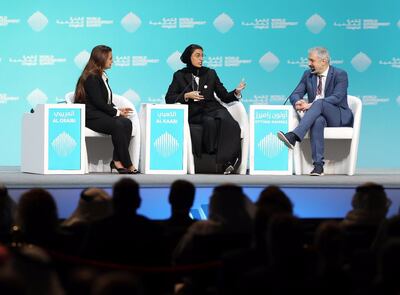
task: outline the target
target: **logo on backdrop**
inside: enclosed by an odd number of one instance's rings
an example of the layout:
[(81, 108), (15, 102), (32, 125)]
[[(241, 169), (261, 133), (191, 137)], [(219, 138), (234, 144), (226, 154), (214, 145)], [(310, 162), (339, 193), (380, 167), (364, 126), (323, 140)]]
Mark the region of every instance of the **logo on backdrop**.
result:
[(253, 61), (249, 59), (242, 59), (241, 60), (239, 56), (224, 56), (226, 57), (220, 56), (207, 56), (203, 62), (205, 66), (212, 68), (223, 67), (238, 67), (243, 64), (249, 64)]
[(355, 19), (346, 19), (345, 21), (339, 22), (334, 21), (334, 27), (342, 28), (348, 30), (375, 30), (380, 28), (381, 27), (386, 27), (390, 26), (390, 22), (381, 22), (377, 19), (361, 19), (357, 18)]
[(361, 52), (360, 52), (354, 56), (351, 61), (351, 63), (355, 70), (356, 70), (359, 72), (363, 72), (367, 70), (371, 64), (372, 62), (370, 58), (365, 53)]
[(66, 62), (66, 58), (58, 58), (53, 55), (23, 55), (22, 57), (18, 58), (9, 58), (9, 62), (12, 63), (16, 63), (21, 65), (22, 66), (53, 66), (57, 64), (58, 63), (64, 63)]
[(278, 66), (280, 62), (279, 58), (270, 51), (269, 51), (260, 58), (259, 63), (264, 70), (268, 72), (272, 72)]
[(400, 30), (400, 19), (397, 23), (397, 26)]
[(83, 50), (74, 58), (74, 62), (77, 67), (81, 69), (83, 69), (86, 65), (90, 57), (90, 53), (88, 52), (89, 51)]
[(243, 21), (242, 20), (241, 25), (245, 27), (250, 27), (257, 30), (278, 29), (286, 29), (291, 26), (297, 26), (299, 22), (294, 22), (288, 21), (284, 18), (265, 18), (259, 19), (257, 18), (253, 20), (249, 22), (250, 21)]
[(400, 107), (400, 95), (399, 95), (396, 100), (397, 103)]
[(132, 89), (129, 88), (127, 91), (122, 94), (125, 97), (137, 107), (140, 105), (141, 100), (139, 94)]
[(57, 136), (51, 143), (52, 148), (53, 148), (57, 155), (61, 157), (65, 157), (71, 154), (74, 150), (77, 145), (77, 144), (73, 137), (69, 134), (65, 132), (63, 132)]
[(26, 98), (28, 102), (32, 108), (36, 107), (37, 104), (45, 104), (48, 100), (48, 98), (46, 94), (38, 88), (37, 88), (31, 92)]
[(400, 58), (396, 58), (394, 57), (390, 60), (384, 61), (380, 60), (379, 63), (379, 64), (392, 67), (393, 68), (400, 69)]
[(149, 25), (159, 27), (163, 29), (192, 29), (196, 26), (202, 26), (206, 24), (206, 21), (200, 21), (193, 19), (195, 18), (183, 17), (179, 18), (175, 17), (171, 17), (169, 18), (165, 17), (164, 16), (161, 20), (157, 21), (149, 21)]
[(39, 11), (37, 11), (29, 17), (28, 21), (27, 21), (29, 25), (34, 31), (39, 32), (43, 30), (47, 25), (48, 24), (48, 20), (46, 16), (42, 13)]
[(154, 141), (153, 145), (155, 149), (162, 157), (167, 158), (176, 153), (179, 149), (179, 144), (178, 140), (169, 133), (165, 132)]
[(366, 106), (372, 106), (380, 104), (388, 103), (391, 100), (388, 98), (381, 98), (376, 95), (363, 95), (362, 97), (361, 95), (362, 104)]
[(136, 31), (141, 25), (142, 22), (140, 18), (135, 14), (131, 12), (130, 12), (125, 16), (123, 17), (120, 23), (121, 23), (121, 25), (127, 32), (132, 33)]
[(319, 15), (317, 14), (313, 14), (306, 22), (306, 26), (310, 32), (315, 33), (313, 34), (318, 34), (325, 28), (326, 24), (325, 20)]
[(141, 67), (149, 65), (147, 64), (153, 63), (151, 64), (159, 63), (159, 59), (150, 59), (146, 56), (114, 56), (113, 61), (114, 65), (118, 67), (131, 67), (129, 66), (137, 67)]
[(230, 16), (224, 13), (223, 13), (216, 17), (216, 18), (213, 23), (214, 27), (221, 33), (226, 33), (234, 26), (234, 22)]
[(176, 51), (170, 55), (167, 59), (167, 61), (166, 61), (170, 68), (174, 71), (176, 71), (186, 66), (185, 65), (185, 64), (181, 62), (180, 57), (182, 52)]
[(16, 24), (20, 23), (20, 19), (12, 19), (7, 17), (9, 16), (0, 16), (0, 27), (4, 27), (9, 25), (10, 24)]
[(268, 133), (264, 138), (257, 143), (257, 146), (262, 153), (262, 154), (268, 158), (273, 158), (283, 151), (284, 147), (284, 145), (282, 141), (277, 138), (276, 134)]
[(67, 26), (67, 27), (75, 29), (80, 28), (98, 28), (103, 26), (104, 25), (111, 25), (113, 24), (113, 20), (104, 20), (100, 17), (88, 17), (76, 16), (72, 16), (68, 18), (70, 19), (64, 20), (56, 20), (56, 24), (59, 25)]
[(10, 96), (6, 93), (0, 93), (0, 104), (6, 104), (10, 101), (15, 101), (19, 100), (19, 97), (15, 96)]

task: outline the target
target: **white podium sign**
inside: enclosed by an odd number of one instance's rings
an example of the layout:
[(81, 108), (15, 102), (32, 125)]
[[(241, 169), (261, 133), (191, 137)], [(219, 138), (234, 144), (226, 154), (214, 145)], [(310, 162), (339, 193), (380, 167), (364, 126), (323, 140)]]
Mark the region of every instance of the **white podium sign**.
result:
[(293, 126), (292, 118), (293, 106), (261, 105), (252, 105), (250, 109), (250, 165), (249, 174), (256, 175), (291, 175), (293, 171), (293, 151), (290, 150), (277, 138), (277, 131), (288, 132)]
[(84, 174), (84, 156), (85, 144), (84, 139), (85, 117), (85, 106), (81, 104), (41, 104), (36, 107), (34, 113), (28, 113), (24, 114), (22, 123), (21, 156), (21, 171), (24, 172), (44, 174)]
[(142, 139), (141, 140), (141, 154), (140, 169), (142, 173), (149, 174), (187, 174), (187, 146), (188, 134), (185, 125), (188, 119), (187, 105), (163, 104), (142, 104), (142, 108), (140, 114)]

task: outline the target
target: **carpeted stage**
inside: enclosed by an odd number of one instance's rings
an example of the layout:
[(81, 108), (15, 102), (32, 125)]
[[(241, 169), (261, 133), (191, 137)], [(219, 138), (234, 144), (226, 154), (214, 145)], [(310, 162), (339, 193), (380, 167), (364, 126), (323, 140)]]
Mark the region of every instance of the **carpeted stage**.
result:
[[(382, 184), (393, 203), (389, 211), (389, 215), (397, 214), (400, 204), (400, 174), (396, 172), (391, 174), (358, 174), (353, 176), (337, 175), (326, 175), (321, 177), (301, 176), (292, 176), (220, 175), (135, 175), (131, 176), (141, 185), (141, 191), (142, 203), (139, 212), (153, 219), (161, 219), (169, 217), (169, 208), (167, 198), (170, 184), (177, 179), (183, 179), (193, 182), (196, 186), (196, 200), (191, 214), (197, 218), (206, 218), (208, 201), (214, 187), (220, 184), (229, 182), (241, 185), (248, 196), (255, 201), (263, 188), (273, 184), (280, 186), (287, 194), (294, 204), (295, 212), (300, 218), (342, 218), (350, 208), (351, 200), (355, 187), (368, 181), (372, 181)], [(0, 183), (4, 184), (9, 188), (10, 194), (17, 201), (22, 192), (33, 187), (42, 187), (48, 189), (56, 199), (60, 217), (65, 218), (73, 211), (76, 206), (82, 188), (93, 186), (103, 188), (111, 193), (112, 186), (121, 176), (117, 174), (103, 173), (94, 173), (83, 175), (41, 175), (22, 173), (16, 170), (12, 171), (0, 171)]]

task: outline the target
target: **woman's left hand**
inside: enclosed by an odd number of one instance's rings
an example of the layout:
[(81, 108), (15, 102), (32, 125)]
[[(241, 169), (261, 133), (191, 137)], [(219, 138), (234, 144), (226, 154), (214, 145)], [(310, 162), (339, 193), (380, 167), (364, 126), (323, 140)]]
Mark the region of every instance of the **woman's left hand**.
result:
[(119, 109), (120, 113), (120, 116), (127, 117), (134, 111), (130, 108), (121, 108)]

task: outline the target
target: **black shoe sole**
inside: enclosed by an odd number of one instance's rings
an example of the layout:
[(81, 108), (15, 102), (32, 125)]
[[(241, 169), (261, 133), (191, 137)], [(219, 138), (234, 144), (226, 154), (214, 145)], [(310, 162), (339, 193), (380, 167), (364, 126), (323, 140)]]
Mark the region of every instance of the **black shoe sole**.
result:
[(325, 174), (323, 173), (319, 174), (319, 173), (312, 172), (308, 175), (313, 176), (322, 176)]
[(280, 140), (290, 149), (294, 149), (294, 146), (293, 146), (282, 132), (278, 132), (277, 135)]

